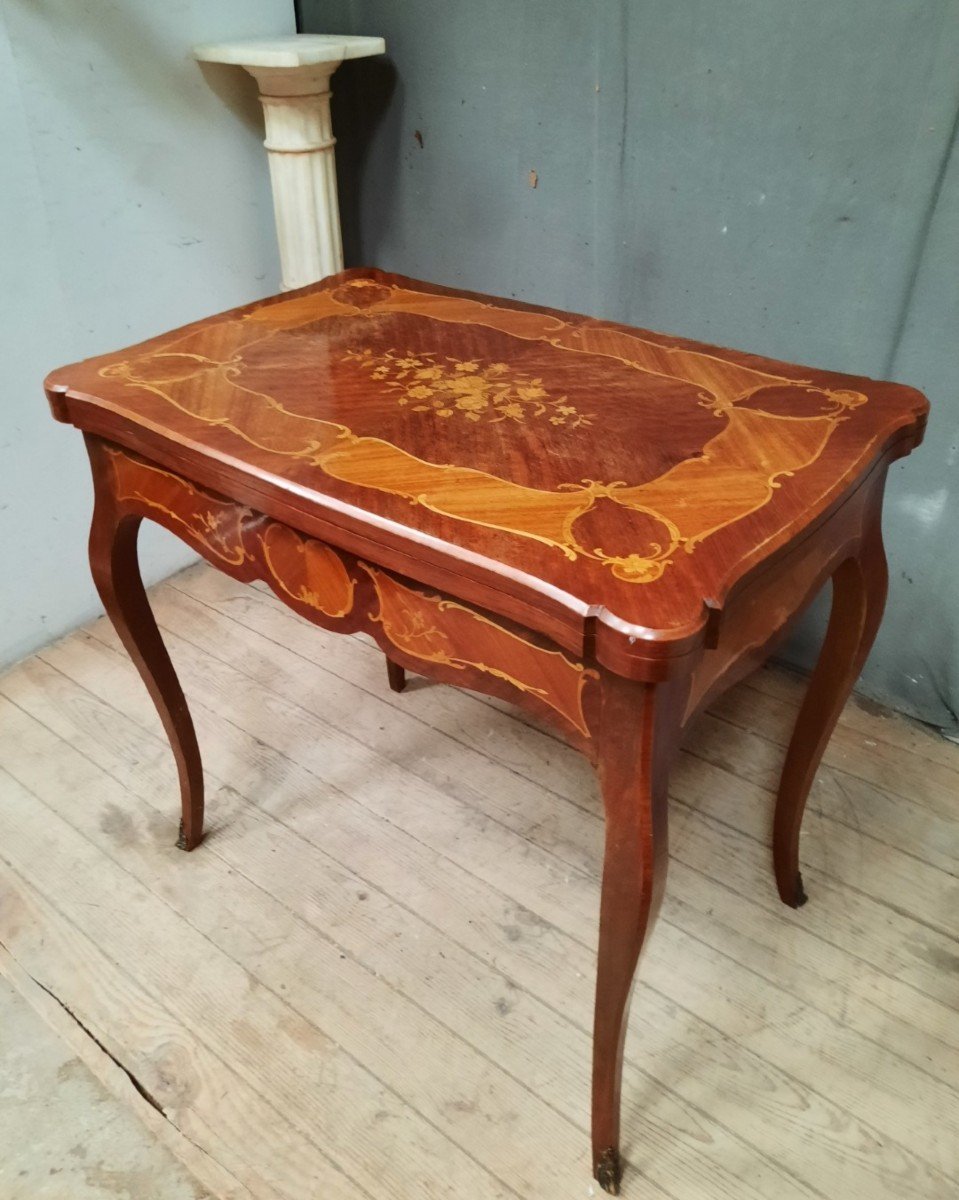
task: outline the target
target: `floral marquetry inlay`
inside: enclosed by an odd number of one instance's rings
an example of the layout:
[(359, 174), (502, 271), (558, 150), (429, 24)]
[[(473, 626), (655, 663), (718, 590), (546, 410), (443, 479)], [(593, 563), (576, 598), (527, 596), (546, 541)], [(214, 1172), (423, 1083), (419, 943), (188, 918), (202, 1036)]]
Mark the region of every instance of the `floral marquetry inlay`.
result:
[(607, 1192), (618, 1192), (620, 1080), (630, 978), (658, 905), (666, 868), (669, 776), (685, 728), (706, 705), (772, 655), (827, 580), (834, 594), (828, 634), (785, 759), (773, 826), (773, 855), (780, 898), (794, 908), (805, 900), (799, 868), (800, 824), (809, 789), (831, 729), (879, 628), (888, 574), (880, 531), (887, 467), (920, 444), (929, 404), (913, 388), (783, 363), (534, 305), (469, 294), (360, 268), (50, 374), (44, 384), (55, 417), (84, 431), (96, 492), (89, 558), (103, 604), (148, 688), (174, 748), (182, 799), (180, 847), (190, 850), (203, 834), (203, 772), (192, 721), (144, 591), (136, 560), (136, 532), (143, 517), (165, 525), (234, 580), (265, 583), (286, 607), (325, 630), (368, 638), (386, 655), (390, 688), (401, 692), (407, 671), (517, 704), (597, 765), (606, 823), (594, 1030), (592, 1143), (594, 1175)]
[[(578, 613), (647, 628), (691, 628), (745, 567), (777, 549), (792, 528), (828, 511), (872, 454), (920, 422), (922, 399), (893, 385), (794, 366), (575, 315), (443, 289), (365, 269), (210, 319), (129, 349), (56, 371), (46, 383), (56, 414), (166, 460), (211, 463), (209, 482), (218, 489), (239, 473), (250, 478), (244, 495), (302, 513), (315, 506), (331, 525), (413, 559), (436, 554), (448, 569), (509, 594), (539, 580), (535, 608), (572, 604)], [(296, 551), (294, 599), (308, 609), (318, 592), (313, 551)], [(345, 593), (329, 600), (332, 612), (348, 602)]]
[[(419, 508), (474, 525), (507, 532), (552, 547), (572, 563), (586, 559), (602, 564), (618, 582), (652, 584), (705, 539), (765, 507), (786, 480), (816, 463), (836, 430), (868, 397), (846, 387), (821, 387), (691, 348), (656, 344), (636, 332), (574, 324), (547, 313), (504, 311), (466, 297), (443, 297), (359, 278), (325, 291), (305, 292), (218, 326), (215, 357), (211, 338), (182, 335), (131, 358), (112, 357), (99, 366), (99, 379), (153, 395), (211, 428), (232, 433), (258, 452), (319, 467), (329, 479), (406, 499)], [(333, 361), (354, 376), (352, 383), (330, 374), (325, 394), (356, 397), (362, 413), (363, 397), (395, 396), (397, 409), (435, 418), (429, 446), (406, 447), (398, 427), (395, 441), (355, 429), (350, 410), (301, 406), (295, 380), (304, 373), (311, 387), (329, 341), (315, 331), (331, 320), (351, 323)], [(565, 475), (552, 487), (536, 487), (510, 477), (510, 457), (490, 456), (484, 466), (455, 461), (457, 428), (490, 426), (541, 436), (540, 464), (560, 464)], [(643, 406), (662, 439), (709, 412), (709, 423), (685, 455), (657, 460), (660, 470), (631, 479), (635, 467), (620, 454), (624, 444), (640, 456), (650, 442), (642, 424), (622, 426), (624, 415)], [(466, 345), (457, 353), (409, 349), (411, 342), (378, 343), (384, 320), (431, 320), (436, 334), (460, 325)], [(538, 344), (551, 347), (542, 376), (498, 355), (474, 352), (478, 330), (499, 327), (531, 355)], [(619, 409), (620, 432), (613, 441), (607, 390), (582, 385), (603, 370), (630, 374), (629, 395)], [(562, 452), (540, 435), (573, 431)], [(666, 389), (653, 419), (646, 390)], [(592, 406), (569, 402), (570, 379)], [(615, 458), (625, 473), (603, 477)], [(668, 405), (672, 420), (660, 421)]]
[(347, 351), (343, 361), (356, 364), (396, 395), (397, 403), (419, 413), (429, 413), (438, 418), (460, 417), (473, 422), (525, 421), (542, 419), (554, 426), (578, 427), (592, 425), (593, 415), (582, 414), (566, 395), (551, 396), (540, 378), (517, 372), (504, 362), (485, 363), (477, 359), (464, 359), (421, 352), (399, 353), (391, 349), (379, 355), (366, 348)]
[(583, 709), (583, 690), (589, 682), (597, 680), (597, 673), (556, 650), (544, 648), (508, 630), (484, 616), (452, 600), (414, 590), (369, 564), (361, 564), (372, 579), (379, 603), (379, 612), (372, 616), (390, 643), (414, 658), (459, 670), (470, 668), (496, 678), (537, 699), (560, 716), (587, 739), (590, 735)]

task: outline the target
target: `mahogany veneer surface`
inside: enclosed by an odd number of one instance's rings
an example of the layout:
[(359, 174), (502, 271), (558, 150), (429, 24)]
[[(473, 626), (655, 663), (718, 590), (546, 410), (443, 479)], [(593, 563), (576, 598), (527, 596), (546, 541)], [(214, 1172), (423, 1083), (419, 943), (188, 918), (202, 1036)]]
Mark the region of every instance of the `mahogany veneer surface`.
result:
[(927, 408), (922, 394), (904, 386), (793, 366), (624, 326), (447, 289), (364, 268), (191, 325), (131, 348), (55, 371), (46, 382), (56, 415), (174, 467), (189, 465), (192, 478), (245, 498), (283, 520), (302, 512), (328, 523), (323, 532), (348, 549), (393, 552), (392, 566), (409, 571), (408, 555), (440, 586), (451, 572), (474, 583), (473, 599), (517, 616), (578, 651), (589, 646), (597, 619), (599, 657), (672, 657), (700, 642), (710, 607), (720, 607), (731, 585), (821, 518), (896, 439), (915, 443)]
[(406, 669), (510, 700), (557, 729), (597, 766), (606, 822), (593, 1041), (592, 1142), (594, 1175), (612, 1193), (620, 1183), (620, 1095), (624, 1033), (635, 968), (666, 886), (669, 772), (686, 725), (711, 700), (766, 659), (828, 579), (834, 599), (826, 639), (787, 751), (773, 819), (773, 865), (780, 898), (795, 908), (806, 901), (799, 865), (800, 827), (813, 775), (881, 622), (888, 582), (880, 514), (887, 467), (920, 441), (928, 405), (913, 388), (788, 365), (586, 318), (445, 289), (372, 270), (359, 270), (186, 327), (132, 348), (55, 371), (46, 382), (54, 415), (85, 431), (97, 494), (90, 541), (91, 568), (104, 606), (149, 689), (171, 742), (180, 775), (182, 849), (200, 844), (204, 817), (203, 773), (192, 719), (143, 590), (135, 550), (141, 520), (162, 522), (235, 579), (263, 579), (291, 609), (327, 630), (368, 633), (388, 656), (388, 684), (401, 692)]

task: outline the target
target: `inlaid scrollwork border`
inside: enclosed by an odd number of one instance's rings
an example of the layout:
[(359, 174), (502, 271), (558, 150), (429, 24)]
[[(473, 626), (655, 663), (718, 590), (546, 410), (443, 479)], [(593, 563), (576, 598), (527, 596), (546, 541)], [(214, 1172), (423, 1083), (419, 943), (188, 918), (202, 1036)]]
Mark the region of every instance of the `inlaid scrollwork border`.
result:
[(387, 651), (421, 672), (448, 682), (504, 696), (553, 721), (580, 749), (592, 741), (584, 703), (585, 689), (598, 679), (597, 672), (539, 638), (509, 627), (461, 602), (404, 582), (385, 570), (214, 493), (177, 474), (112, 445), (93, 440), (108, 465), (110, 488), (120, 508), (163, 524), (226, 573), (244, 581), (263, 579), (284, 603), (313, 622), (335, 632), (367, 632)]
[[(210, 331), (182, 334), (142, 355), (104, 366), (102, 376), (157, 396), (204, 424), (224, 427), (257, 448), (313, 464), (334, 480), (395, 495), (446, 517), (532, 539), (553, 547), (570, 560), (584, 558), (600, 562), (617, 578), (636, 585), (659, 580), (678, 553), (692, 553), (700, 542), (767, 505), (784, 479), (811, 466), (821, 456), (837, 424), (868, 399), (862, 392), (817, 387), (809, 381), (781, 376), (682, 345), (668, 345), (595, 323), (570, 323), (553, 314), (505, 308), (470, 298), (427, 293), (356, 277), (327, 290), (315, 290), (223, 320), (215, 327), (222, 354), (215, 360), (199, 349), (209, 345)], [(346, 425), (290, 411), (276, 397), (245, 386), (244, 351), (276, 335), (335, 316), (369, 316), (386, 312), (411, 313), (444, 323), (482, 325), (520, 339), (543, 341), (564, 352), (609, 357), (642, 374), (691, 384), (721, 425), (698, 455), (678, 463), (653, 480), (633, 486), (622, 480), (571, 480), (554, 490), (535, 489), (473, 467), (424, 460), (381, 438), (357, 435)], [(644, 545), (622, 554), (581, 539), (576, 524), (601, 498), (644, 517), (651, 526)], [(742, 403), (768, 387), (797, 389), (816, 411), (806, 416), (783, 415)]]

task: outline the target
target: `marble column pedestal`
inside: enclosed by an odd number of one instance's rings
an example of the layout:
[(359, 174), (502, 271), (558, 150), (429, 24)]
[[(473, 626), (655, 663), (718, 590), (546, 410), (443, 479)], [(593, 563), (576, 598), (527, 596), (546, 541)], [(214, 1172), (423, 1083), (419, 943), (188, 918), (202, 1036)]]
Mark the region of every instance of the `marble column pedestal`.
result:
[(330, 107), (330, 78), (343, 60), (381, 54), (386, 48), (382, 38), (308, 34), (282, 37), (217, 43), (195, 47), (193, 53), (198, 61), (238, 65), (250, 72), (257, 81), (265, 117), (266, 138), (284, 290), (303, 286), (343, 269), (343, 260)]

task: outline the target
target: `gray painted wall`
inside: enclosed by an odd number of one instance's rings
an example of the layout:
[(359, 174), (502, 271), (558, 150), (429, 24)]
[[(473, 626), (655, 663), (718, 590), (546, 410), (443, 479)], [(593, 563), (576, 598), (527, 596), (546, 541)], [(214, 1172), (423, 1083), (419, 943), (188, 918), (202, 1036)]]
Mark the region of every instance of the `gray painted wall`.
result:
[[(46, 371), (75, 359), (107, 351), (278, 289), (279, 279), (260, 110), (254, 81), (236, 68), (200, 68), (188, 55), (193, 42), (293, 30), (291, 0), (46, 0), (0, 0), (0, 285), (3, 294), (0, 351), (0, 668), (100, 611), (86, 564), (85, 547), (92, 501), (86, 457), (78, 434), (51, 421), (41, 387)], [(152, 525), (142, 537), (145, 574), (154, 580), (191, 560), (185, 545)]]
[[(954, 0), (677, 0), (669, 6), (649, 0), (302, 0), (305, 31), (385, 35), (389, 57), (345, 65), (333, 80), (347, 258), (439, 281), (577, 310), (832, 369), (900, 379), (926, 390), (934, 409), (925, 447), (891, 472), (886, 524), (892, 576), (888, 614), (860, 688), (930, 722), (956, 729), (959, 706), (959, 487), (959, 164), (955, 150), (959, 92), (959, 7)], [(821, 603), (788, 647), (787, 657), (809, 664), (822, 623)]]

